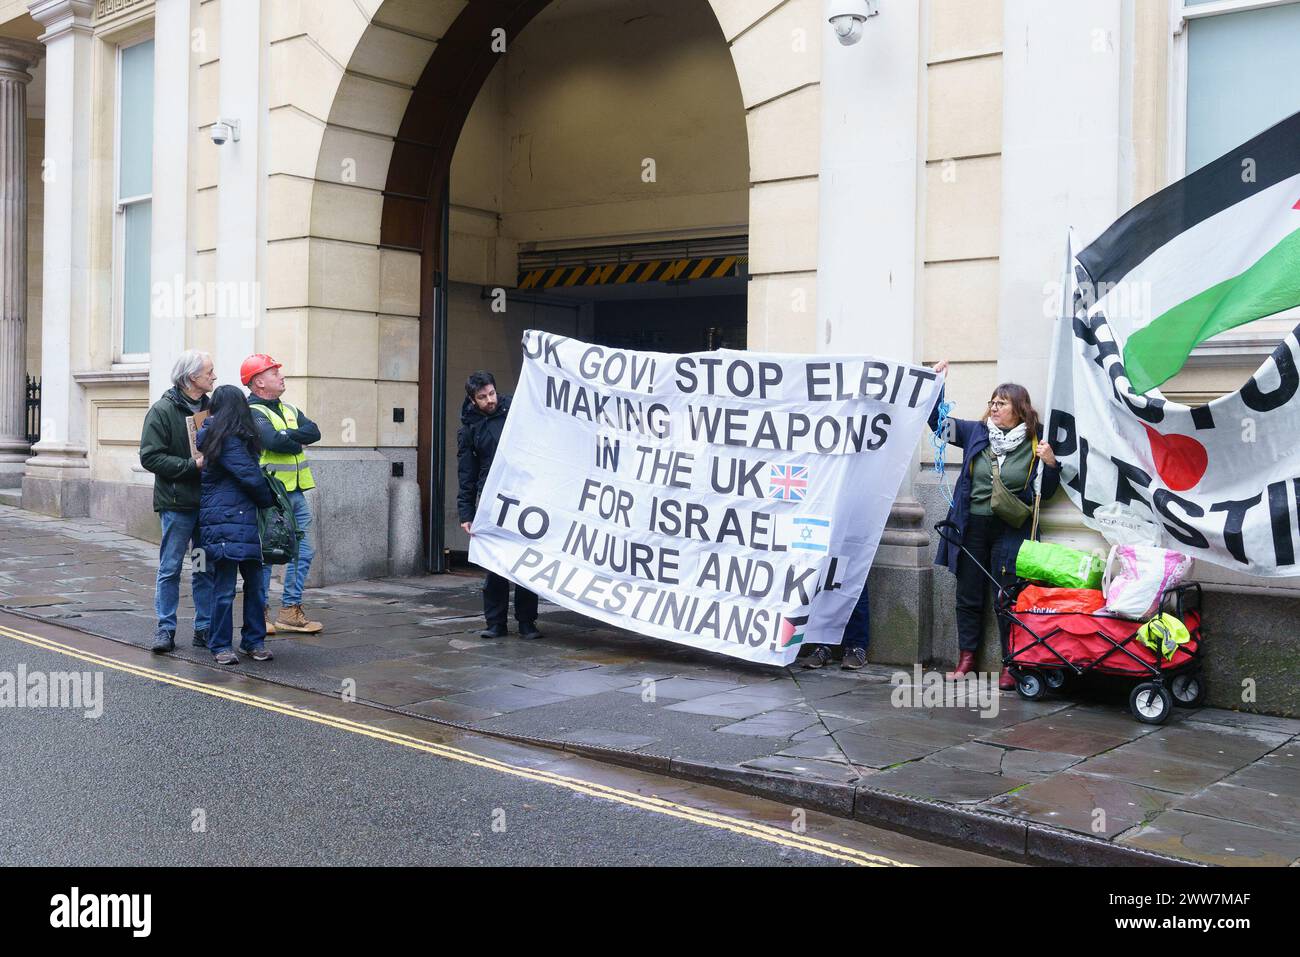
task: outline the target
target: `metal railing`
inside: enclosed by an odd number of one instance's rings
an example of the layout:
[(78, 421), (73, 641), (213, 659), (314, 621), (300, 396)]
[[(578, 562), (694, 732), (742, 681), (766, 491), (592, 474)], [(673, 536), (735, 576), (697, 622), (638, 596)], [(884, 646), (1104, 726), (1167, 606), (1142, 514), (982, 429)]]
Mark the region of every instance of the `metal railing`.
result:
[(41, 378), (32, 376), (26, 376), (26, 438), (29, 443), (35, 443), (40, 440)]

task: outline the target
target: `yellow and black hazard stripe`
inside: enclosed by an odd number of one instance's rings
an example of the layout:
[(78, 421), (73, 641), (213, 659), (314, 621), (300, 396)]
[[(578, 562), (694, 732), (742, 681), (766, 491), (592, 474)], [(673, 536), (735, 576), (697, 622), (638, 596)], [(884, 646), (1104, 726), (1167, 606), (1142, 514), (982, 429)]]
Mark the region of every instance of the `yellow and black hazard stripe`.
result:
[(669, 259), (607, 264), (551, 267), (520, 271), (517, 288), (531, 290), (603, 285), (614, 285), (724, 278), (741, 274), (741, 268), (748, 260), (748, 256), (718, 256), (678, 259)]

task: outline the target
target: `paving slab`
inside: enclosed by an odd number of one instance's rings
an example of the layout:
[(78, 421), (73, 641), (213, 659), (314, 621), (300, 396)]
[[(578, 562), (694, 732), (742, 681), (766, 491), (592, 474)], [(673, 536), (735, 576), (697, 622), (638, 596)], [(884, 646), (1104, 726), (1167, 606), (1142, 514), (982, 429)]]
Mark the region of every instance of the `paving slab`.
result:
[[(666, 699), (680, 701), (691, 700), (738, 689), (743, 686), (731, 681), (713, 681), (694, 678), (675, 677), (662, 681), (657, 681), (653, 686), (655, 700)], [(644, 691), (640, 686), (624, 689), (622, 693), (639, 695)]]
[(1189, 721), (1217, 726), (1239, 727), (1278, 733), (1294, 736), (1300, 735), (1300, 719), (1258, 714), (1248, 712), (1211, 708), (1201, 708), (1188, 716)]
[(744, 762), (743, 767), (788, 774), (795, 776), (840, 783), (853, 783), (859, 781), (863, 776), (859, 771), (846, 764), (828, 762), (782, 755), (773, 755)]
[(770, 711), (716, 729), (721, 733), (781, 738), (789, 738), (793, 735), (808, 728), (822, 728), (821, 723), (815, 714), (791, 711)]
[(887, 768), (903, 762), (916, 760), (941, 748), (936, 744), (927, 744), (856, 733), (856, 727), (835, 733), (834, 737), (843, 752), (854, 765), (879, 769)]
[(626, 677), (608, 675), (594, 674), (589, 670), (559, 672), (543, 677), (528, 677), (523, 686), (571, 696), (590, 695), (640, 686)]
[(982, 742), (1027, 750), (1049, 751), (1086, 757), (1106, 751), (1127, 743), (1131, 739), (1113, 734), (1105, 734), (1031, 721), (979, 737)]
[(849, 763), (850, 759), (838, 741), (830, 733), (823, 733), (787, 747), (777, 752), (779, 756), (801, 758), (807, 758), (830, 762)]
[(1023, 776), (1053, 774), (1074, 766), (1083, 759), (1079, 756), (1057, 752), (1008, 749), (1003, 759), (1002, 770), (1006, 773)]
[(503, 686), (451, 695), (446, 698), (449, 702), (505, 713), (570, 700), (570, 696), (533, 689), (513, 686)]
[(1251, 825), (1265, 829), (1300, 835), (1300, 798), (1275, 792), (1268, 792), (1221, 782), (1212, 785), (1196, 794), (1184, 797), (1173, 805), (1174, 809), (1205, 816)]
[(969, 742), (980, 736), (978, 721), (956, 723), (940, 719), (930, 719), (923, 713), (911, 713), (906, 716), (892, 716), (873, 718), (859, 725), (854, 729), (856, 733), (932, 745), (932, 750)]
[(958, 804), (973, 804), (1025, 785), (1027, 780), (1010, 776), (947, 766), (920, 761), (885, 770), (871, 777), (870, 786)]
[(1300, 836), (1174, 810), (1158, 815), (1142, 827), (1121, 837), (1117, 843), (1215, 865), (1230, 866), (1288, 867), (1300, 862)]
[(598, 728), (583, 728), (561, 734), (557, 739), (562, 741), (632, 751), (660, 740), (653, 736), (614, 731)]
[(1224, 767), (1165, 757), (1159, 758), (1120, 749), (1089, 758), (1074, 766), (1074, 770), (1081, 773), (1102, 775), (1160, 790), (1183, 794), (1189, 794), (1208, 786), (1221, 779), (1228, 772)]
[(971, 742), (941, 749), (925, 757), (924, 762), (935, 763), (951, 768), (977, 771), (996, 774), (1001, 772), (1003, 759), (1009, 752), (1002, 748), (977, 742)]
[(1274, 752), (1222, 779), (1226, 783), (1279, 794), (1293, 798), (1300, 798), (1300, 759), (1282, 757), (1279, 752)]
[(740, 719), (781, 708), (789, 709), (792, 703), (779, 701), (763, 697), (755, 697), (743, 692), (736, 691), (698, 697), (667, 706), (666, 710), (702, 715)]
[(1124, 746), (1125, 752), (1156, 758), (1173, 758), (1235, 770), (1248, 764), (1288, 742), (1286, 735), (1248, 729), (1221, 727), (1197, 728), (1161, 728), (1156, 732)]
[(499, 716), (500, 712), (449, 701), (443, 698), (437, 698), (402, 705), (402, 710), (411, 712), (440, 720), (463, 724), (475, 724)]
[(1072, 769), (1026, 785), (1019, 790), (992, 798), (986, 806), (1018, 817), (1095, 836), (1110, 838), (1128, 829), (1151, 819), (1176, 799), (1177, 795), (1106, 777), (1075, 773)]

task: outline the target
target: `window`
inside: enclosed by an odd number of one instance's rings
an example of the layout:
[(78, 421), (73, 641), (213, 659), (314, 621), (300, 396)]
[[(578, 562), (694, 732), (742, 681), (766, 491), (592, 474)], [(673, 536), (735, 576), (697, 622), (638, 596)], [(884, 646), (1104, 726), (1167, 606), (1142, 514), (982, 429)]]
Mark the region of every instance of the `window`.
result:
[(1245, 2), (1230, 3), (1187, 0), (1184, 6), (1186, 40), (1185, 129), (1183, 160), (1187, 173), (1198, 168), (1300, 109), (1300, 7), (1300, 2), (1265, 4)]
[(148, 361), (150, 322), (154, 56), (154, 41), (148, 40), (118, 49), (117, 90), (117, 138), (115, 183), (114, 286), (118, 360), (125, 363)]
[[(1168, 179), (1172, 182), (1201, 167), (1300, 109), (1300, 0), (1171, 0), (1173, 36)], [(1290, 310), (1223, 333), (1199, 347), (1192, 355), (1228, 359), (1265, 356), (1300, 320), (1300, 310)]]

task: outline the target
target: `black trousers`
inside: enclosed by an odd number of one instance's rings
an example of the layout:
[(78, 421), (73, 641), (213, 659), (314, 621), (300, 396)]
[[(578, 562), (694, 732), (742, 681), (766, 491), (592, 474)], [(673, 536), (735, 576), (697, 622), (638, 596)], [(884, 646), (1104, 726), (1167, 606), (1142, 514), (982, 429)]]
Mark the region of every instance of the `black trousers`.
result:
[[(983, 516), (970, 514), (963, 539), (964, 546), (1000, 583), (1003, 588), (1007, 588), (1015, 581), (1015, 559), (1023, 535), (994, 516)], [(977, 652), (981, 640), (986, 596), (993, 591), (988, 576), (963, 552), (959, 552), (957, 572), (956, 613), (959, 650)], [(1007, 653), (1009, 637), (1009, 622), (1003, 615), (997, 615), (998, 627), (1003, 655)]]
[[(499, 626), (504, 628), (507, 622), (511, 581), (488, 571), (483, 588), (485, 618), (488, 626)], [(538, 598), (536, 594), (516, 584), (515, 589), (515, 616), (518, 623), (531, 624), (535, 622), (538, 614)]]

